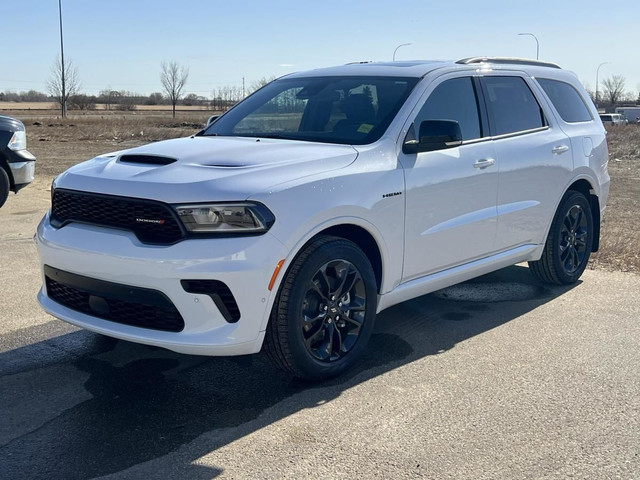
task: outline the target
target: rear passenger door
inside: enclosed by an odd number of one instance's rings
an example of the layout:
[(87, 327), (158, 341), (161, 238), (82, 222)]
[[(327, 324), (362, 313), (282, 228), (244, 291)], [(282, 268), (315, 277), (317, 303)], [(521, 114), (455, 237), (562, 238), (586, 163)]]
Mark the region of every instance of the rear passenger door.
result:
[(529, 83), (530, 79), (524, 76), (500, 72), (500, 75), (485, 75), (481, 80), (499, 172), (499, 183), (497, 203), (498, 223), (496, 241), (496, 250), (503, 251), (521, 246), (542, 243), (557, 205), (558, 195), (566, 185), (573, 167), (571, 142), (552, 117), (545, 114)]
[(403, 272), (403, 281), (407, 281), (481, 258), (490, 254), (494, 247), (494, 238), (496, 230), (496, 202), (498, 182), (497, 168), (492, 143), (488, 137), (477, 94), (480, 87), (473, 76), (449, 76), (434, 80), (434, 85), (426, 90), (424, 99), (409, 120), (412, 124), (414, 138), (418, 138), (420, 123), (425, 120), (454, 120), (460, 125), (463, 142), (460, 146), (440, 150), (409, 154), (400, 153), (399, 158), (404, 168), (406, 187), (405, 252)]

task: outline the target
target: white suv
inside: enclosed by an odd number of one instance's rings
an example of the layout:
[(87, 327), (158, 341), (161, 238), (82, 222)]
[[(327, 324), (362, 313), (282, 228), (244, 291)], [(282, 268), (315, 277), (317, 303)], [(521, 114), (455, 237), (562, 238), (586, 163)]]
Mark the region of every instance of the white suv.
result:
[(320, 379), (341, 373), (360, 357), (372, 331), (376, 313), (398, 303), (518, 262), (529, 261), (532, 273), (542, 281), (559, 284), (575, 283), (598, 245), (600, 222), (609, 187), (607, 143), (598, 114), (576, 76), (552, 64), (516, 59), (471, 58), (455, 62), (408, 62), (355, 64), (289, 75), (274, 81), (234, 107), (196, 135), (96, 157), (61, 174), (52, 185), (52, 208), (39, 225), (36, 238), (44, 282), (38, 298), (44, 310), (61, 319), (106, 335), (191, 354), (218, 355), (252, 354), (264, 348), (275, 364), (297, 377)]

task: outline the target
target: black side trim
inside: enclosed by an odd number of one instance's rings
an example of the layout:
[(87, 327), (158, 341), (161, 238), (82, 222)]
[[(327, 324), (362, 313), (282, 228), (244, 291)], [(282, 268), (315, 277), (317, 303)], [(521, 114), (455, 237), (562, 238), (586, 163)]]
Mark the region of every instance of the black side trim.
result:
[(240, 319), (240, 311), (233, 295), (227, 285), (220, 281), (216, 280), (181, 280), (181, 284), (184, 290), (188, 293), (208, 295), (213, 301), (227, 322), (234, 323)]

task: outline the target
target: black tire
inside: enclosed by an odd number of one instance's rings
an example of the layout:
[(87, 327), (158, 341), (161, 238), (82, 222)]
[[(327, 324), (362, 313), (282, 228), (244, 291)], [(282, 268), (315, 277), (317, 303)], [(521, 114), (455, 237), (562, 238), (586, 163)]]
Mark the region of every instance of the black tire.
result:
[(5, 170), (0, 165), (0, 207), (3, 206), (8, 197), (10, 187), (10, 183), (9, 178)]
[(336, 237), (322, 236), (312, 241), (296, 258), (287, 272), (274, 305), (265, 336), (264, 348), (267, 355), (274, 365), (295, 377), (307, 380), (321, 380), (338, 375), (348, 369), (361, 357), (372, 332), (376, 315), (377, 292), (374, 272), (366, 255), (352, 242)]
[(586, 267), (592, 249), (594, 230), (592, 211), (588, 199), (580, 192), (569, 190), (562, 199), (554, 217), (546, 242), (541, 259), (537, 261), (529, 262), (529, 268), (533, 275), (544, 283), (563, 285), (573, 284), (579, 279)]

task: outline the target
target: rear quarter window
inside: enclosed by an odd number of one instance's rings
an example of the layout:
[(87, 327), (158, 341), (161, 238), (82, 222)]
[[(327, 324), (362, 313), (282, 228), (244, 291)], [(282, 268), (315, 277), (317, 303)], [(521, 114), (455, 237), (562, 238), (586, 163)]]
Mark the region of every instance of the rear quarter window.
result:
[(551, 79), (537, 78), (537, 81), (549, 98), (560, 116), (565, 122), (570, 123), (584, 122), (591, 121), (592, 117), (583, 99), (574, 87), (567, 83)]
[(482, 80), (486, 103), (492, 123), (492, 135), (503, 135), (535, 129), (547, 126), (546, 120), (543, 111), (523, 78), (515, 76), (486, 76)]

